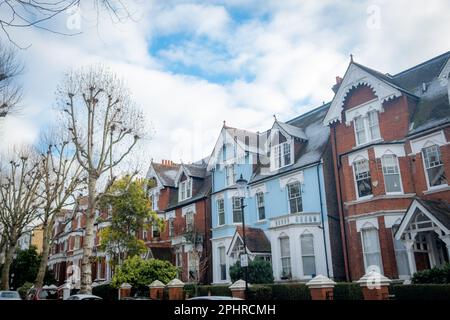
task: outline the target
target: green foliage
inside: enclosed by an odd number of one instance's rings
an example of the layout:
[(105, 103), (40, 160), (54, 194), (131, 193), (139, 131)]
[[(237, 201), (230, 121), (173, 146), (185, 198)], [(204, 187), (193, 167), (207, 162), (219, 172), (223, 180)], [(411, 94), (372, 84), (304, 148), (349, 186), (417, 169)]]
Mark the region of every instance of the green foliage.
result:
[(214, 296), (231, 296), (231, 292), (228, 287), (230, 286), (228, 285), (206, 285), (204, 286), (198, 286), (197, 295), (198, 296), (205, 296), (209, 295), (209, 293)]
[(409, 285), (396, 285), (392, 286), (392, 292), (397, 300), (450, 300), (450, 285), (446, 284), (413, 284)]
[(443, 264), (444, 265), (430, 269), (419, 271), (414, 274), (412, 278), (412, 284), (450, 284), (450, 263)]
[(122, 265), (117, 268), (112, 280), (112, 286), (115, 288), (119, 288), (121, 284), (128, 283), (137, 289), (145, 288), (155, 280), (158, 280), (164, 283), (167, 283), (176, 277), (177, 273), (177, 268), (167, 261), (155, 259), (144, 260), (139, 255), (126, 259)]
[[(272, 268), (270, 262), (264, 260), (259, 258), (257, 258), (252, 261), (249, 261), (248, 272), (248, 282), (252, 284), (260, 284), (273, 283), (274, 278), (273, 277), (273, 273)], [(245, 279), (245, 270), (240, 265), (240, 261), (237, 261), (235, 265), (231, 266), (229, 271), (232, 282), (234, 282), (240, 279)]]
[(105, 300), (110, 301), (119, 299), (118, 298), (118, 290), (110, 285), (111, 284), (103, 284), (96, 286), (92, 287), (92, 294), (101, 297)]
[(310, 291), (308, 287), (304, 284), (272, 284), (273, 300), (309, 300), (311, 299), (310, 295)]
[[(27, 282), (34, 283), (39, 269), (39, 265), (41, 260), (41, 256), (37, 252), (37, 248), (34, 246), (30, 246), (30, 248), (24, 250), (20, 250), (20, 249), (16, 251), (16, 256), (11, 265), (10, 274), (11, 283), (11, 287), (16, 289), (22, 286)], [(55, 282), (54, 274), (47, 269), (44, 280), (46, 284), (51, 284)]]
[(338, 282), (335, 286), (334, 289), (334, 300), (363, 300), (363, 297), (362, 290), (359, 284), (355, 283)]
[(25, 282), (22, 286), (17, 289), (17, 290), (20, 295), (22, 299), (25, 299), (28, 292), (31, 288), (33, 285), (33, 283), (29, 282)]
[(249, 289), (248, 295), (248, 299), (251, 300), (258, 300), (256, 301), (265, 300), (271, 300), (273, 299), (273, 295), (272, 286), (268, 285), (252, 285)]
[(112, 209), (111, 225), (101, 231), (101, 249), (109, 253), (113, 258), (113, 264), (118, 263), (119, 257), (123, 259), (145, 253), (147, 249), (144, 242), (136, 237), (136, 234), (142, 230), (149, 228), (151, 224), (157, 224), (160, 229), (164, 228), (164, 223), (151, 208), (151, 203), (146, 193), (149, 181), (142, 179), (131, 180), (131, 176), (127, 176), (117, 181), (109, 188), (107, 193), (101, 200), (100, 206), (104, 210), (108, 208)]

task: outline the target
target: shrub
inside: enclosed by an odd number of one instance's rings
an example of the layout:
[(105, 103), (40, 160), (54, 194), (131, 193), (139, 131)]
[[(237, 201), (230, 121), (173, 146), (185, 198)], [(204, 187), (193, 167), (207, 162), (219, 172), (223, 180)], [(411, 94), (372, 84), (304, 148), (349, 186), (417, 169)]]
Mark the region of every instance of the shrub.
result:
[(412, 284), (410, 285), (396, 285), (392, 286), (392, 292), (397, 300), (450, 300), (450, 285), (446, 284)]
[[(248, 272), (248, 282), (252, 284), (262, 284), (273, 283), (273, 273), (272, 268), (270, 262), (264, 260), (259, 258), (249, 261)], [(240, 261), (237, 261), (236, 264), (231, 267), (229, 271), (232, 282), (234, 282), (240, 279), (245, 279), (245, 273), (244, 269), (240, 265)]]
[(177, 268), (167, 261), (155, 259), (144, 260), (139, 256), (135, 256), (125, 260), (123, 264), (117, 268), (112, 280), (112, 286), (117, 289), (122, 283), (130, 283), (134, 289), (144, 289), (151, 283), (156, 280), (166, 283), (175, 278), (177, 274)]
[(414, 274), (412, 278), (412, 284), (450, 284), (450, 263), (443, 264), (444, 265), (430, 269), (419, 271)]
[(359, 284), (355, 283), (350, 283), (340, 282), (335, 285), (334, 290), (334, 300), (363, 300), (363, 297), (362, 290)]
[(309, 288), (304, 284), (273, 284), (272, 287), (273, 300), (311, 300), (310, 292)]
[(28, 292), (31, 288), (33, 285), (33, 283), (29, 282), (25, 282), (22, 286), (17, 289), (19, 290), (17, 290), (22, 299), (25, 299)]
[(117, 289), (113, 287), (109, 284), (101, 284), (103, 285), (98, 285), (93, 287), (92, 290), (92, 294), (101, 297), (105, 300), (109, 300), (109, 301), (118, 299), (118, 289)]
[(231, 296), (231, 292), (228, 287), (230, 286), (228, 285), (207, 285), (203, 286), (198, 286), (197, 295), (198, 296), (206, 296), (210, 293), (214, 296)]
[(249, 289), (248, 295), (248, 299), (251, 300), (271, 300), (273, 299), (273, 295), (272, 286), (268, 285), (252, 285)]

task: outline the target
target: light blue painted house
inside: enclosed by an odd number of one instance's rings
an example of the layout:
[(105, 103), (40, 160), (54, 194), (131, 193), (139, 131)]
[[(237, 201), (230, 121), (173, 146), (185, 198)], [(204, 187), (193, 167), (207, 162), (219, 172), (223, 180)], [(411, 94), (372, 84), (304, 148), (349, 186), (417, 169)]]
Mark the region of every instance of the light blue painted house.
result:
[(329, 129), (321, 124), (328, 110), (329, 103), (287, 122), (275, 120), (271, 128), (262, 134), (230, 127), (224, 124), (209, 161), (208, 169), (212, 174), (211, 212), (212, 216), (212, 260), (213, 284), (230, 283), (229, 269), (239, 258), (244, 251), (240, 199), (236, 186), (236, 180), (241, 176), (248, 181), (247, 195), (244, 200), (247, 250), (251, 259), (258, 257), (271, 261), (275, 280), (280, 281), (306, 281), (316, 275), (321, 274), (337, 279), (343, 277), (343, 267), (340, 228), (336, 199)]

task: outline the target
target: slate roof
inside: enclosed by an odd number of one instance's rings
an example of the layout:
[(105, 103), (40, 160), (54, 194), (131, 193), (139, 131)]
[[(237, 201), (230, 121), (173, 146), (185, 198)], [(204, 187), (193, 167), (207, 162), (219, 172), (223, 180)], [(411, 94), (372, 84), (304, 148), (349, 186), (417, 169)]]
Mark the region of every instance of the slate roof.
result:
[(416, 200), (424, 206), (432, 215), (448, 229), (450, 230), (450, 204), (446, 202), (442, 201), (424, 200), (425, 199), (416, 198)]
[[(262, 229), (247, 227), (245, 228), (246, 238), (246, 244), (249, 251), (253, 253), (270, 253), (271, 249), (270, 242)], [(237, 226), (236, 231), (240, 236), (243, 240), (243, 230), (242, 226)]]
[(182, 164), (181, 166), (184, 168), (188, 176), (193, 177), (200, 178), (204, 178), (206, 174), (206, 164), (201, 165), (199, 164)]
[(330, 129), (322, 124), (323, 120), (326, 115), (331, 104), (327, 103), (315, 109), (286, 122), (286, 124), (292, 127), (299, 128), (304, 133), (305, 137), (303, 140), (306, 140), (299, 154), (296, 154), (296, 160), (294, 164), (272, 172), (270, 172), (269, 165), (259, 165), (256, 169), (249, 183), (255, 183), (270, 177), (281, 174), (318, 162), (320, 160), (329, 140)]
[(276, 121), (276, 124), (280, 126), (286, 133), (293, 137), (295, 137), (304, 140), (308, 140), (308, 139), (305, 133), (302, 128), (291, 125), (287, 123), (279, 122), (281, 121)]
[(166, 165), (159, 163), (152, 162), (151, 165), (153, 168), (156, 174), (164, 186), (173, 187), (175, 186), (175, 179), (177, 175), (180, 166), (179, 164), (167, 165)]

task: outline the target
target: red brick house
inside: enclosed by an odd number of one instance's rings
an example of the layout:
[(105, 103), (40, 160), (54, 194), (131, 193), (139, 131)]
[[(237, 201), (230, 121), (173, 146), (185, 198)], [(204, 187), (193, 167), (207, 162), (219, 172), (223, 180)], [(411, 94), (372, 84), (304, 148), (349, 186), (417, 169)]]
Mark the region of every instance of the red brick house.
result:
[(352, 60), (343, 78), (337, 77), (337, 83), (333, 88), (335, 95), (323, 124), (330, 126), (339, 208), (347, 275), (350, 280), (357, 280), (369, 269), (377, 269), (390, 279), (408, 279), (415, 271), (440, 265), (450, 259), (450, 190), (448, 176), (450, 172), (450, 113), (449, 96), (450, 52), (441, 55), (395, 75), (384, 74), (357, 63)]
[(177, 175), (175, 179), (176, 193), (172, 193), (166, 211), (167, 231), (171, 241), (172, 249), (175, 255), (175, 265), (180, 269), (179, 277), (182, 281), (192, 283), (210, 283), (212, 278), (211, 269), (211, 243), (210, 245), (211, 233), (210, 196), (211, 188), (211, 176), (206, 169), (207, 164), (202, 161), (194, 164), (181, 164)]

